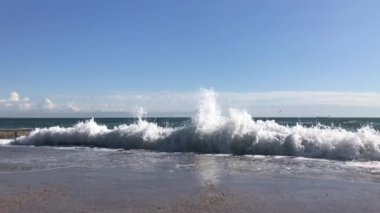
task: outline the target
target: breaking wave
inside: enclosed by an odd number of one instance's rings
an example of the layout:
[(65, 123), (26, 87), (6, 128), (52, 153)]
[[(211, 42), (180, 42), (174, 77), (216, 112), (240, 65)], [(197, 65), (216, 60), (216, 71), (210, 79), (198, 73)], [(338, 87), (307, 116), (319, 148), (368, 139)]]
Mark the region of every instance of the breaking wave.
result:
[(204, 90), (197, 115), (193, 118), (191, 123), (180, 127), (160, 127), (156, 123), (145, 121), (141, 115), (136, 122), (130, 125), (124, 124), (111, 128), (97, 123), (92, 119), (78, 123), (72, 127), (66, 128), (57, 126), (55, 127), (35, 129), (29, 136), (17, 138), (11, 144), (20, 145), (78, 146), (135, 149), (143, 149), (173, 152), (225, 153), (229, 153), (238, 155), (249, 154), (298, 156), (346, 160), (380, 160), (380, 132), (369, 126), (365, 126), (353, 131), (337, 127), (318, 125), (310, 127), (305, 127), (299, 124), (293, 127), (278, 124), (274, 121), (253, 120), (251, 115), (244, 110), (229, 109), (227, 116), (222, 116), (222, 111), (217, 103), (217, 94), (211, 90)]

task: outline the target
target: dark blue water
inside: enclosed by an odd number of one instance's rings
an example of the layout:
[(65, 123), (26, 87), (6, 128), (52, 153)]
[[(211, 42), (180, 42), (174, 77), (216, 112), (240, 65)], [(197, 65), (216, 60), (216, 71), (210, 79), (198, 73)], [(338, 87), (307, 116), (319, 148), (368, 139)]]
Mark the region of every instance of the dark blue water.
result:
[[(65, 127), (71, 127), (79, 122), (88, 120), (91, 118), (0, 118), (0, 129), (30, 128), (38, 128), (58, 126)], [(143, 120), (147, 120), (150, 122), (156, 123), (160, 126), (167, 127), (176, 127), (184, 125), (192, 121), (190, 118), (147, 118)], [(95, 118), (94, 120), (99, 124), (105, 125), (110, 128), (124, 124), (131, 124), (136, 122), (138, 118)]]
[[(300, 124), (306, 127), (314, 126), (320, 124), (333, 127), (341, 127), (350, 130), (354, 130), (364, 126), (372, 126), (375, 130), (380, 130), (380, 118), (336, 118), (324, 117), (322, 118), (253, 118), (256, 120), (273, 120), (282, 125), (295, 126), (293, 125)], [(0, 129), (29, 128), (37, 128), (58, 126), (65, 127), (70, 127), (81, 121), (87, 120), (90, 118), (0, 118)], [(179, 127), (191, 123), (193, 119), (185, 117), (178, 117), (174, 118), (170, 117), (160, 117), (158, 118), (147, 118), (145, 119), (151, 122), (156, 123), (160, 126), (165, 127)], [(109, 128), (123, 124), (130, 124), (136, 122), (137, 118), (95, 118), (95, 121), (99, 124), (105, 125)]]

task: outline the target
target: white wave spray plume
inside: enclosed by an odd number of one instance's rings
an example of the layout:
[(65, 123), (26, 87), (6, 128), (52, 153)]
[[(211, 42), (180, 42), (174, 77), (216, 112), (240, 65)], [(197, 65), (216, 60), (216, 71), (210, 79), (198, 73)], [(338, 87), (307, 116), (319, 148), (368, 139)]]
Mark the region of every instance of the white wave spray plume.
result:
[(212, 90), (202, 90), (200, 103), (198, 111), (191, 124), (175, 128), (159, 126), (155, 123), (142, 119), (144, 113), (140, 113), (136, 122), (128, 125), (124, 124), (111, 128), (98, 124), (92, 119), (77, 124), (70, 128), (55, 127), (36, 129), (28, 136), (18, 138), (11, 143), (14, 144), (49, 145), (58, 146), (83, 146), (134, 149), (144, 149), (173, 152), (228, 153), (240, 155), (245, 154), (284, 155), (346, 160), (358, 159), (363, 160), (380, 160), (380, 132), (369, 126), (365, 126), (358, 129), (350, 131), (342, 128), (319, 125), (308, 127), (298, 124), (292, 127), (281, 125), (273, 121), (254, 120), (250, 114), (244, 110), (229, 109), (226, 116), (222, 116), (222, 111), (217, 102), (217, 94)]
[(200, 100), (198, 112), (195, 118), (196, 127), (198, 132), (208, 134), (213, 132), (220, 128), (220, 127), (224, 125), (225, 121), (225, 119), (221, 114), (221, 110), (218, 104), (217, 103), (217, 94), (212, 90), (207, 90), (203, 89), (202, 91), (201, 89), (201, 98)]

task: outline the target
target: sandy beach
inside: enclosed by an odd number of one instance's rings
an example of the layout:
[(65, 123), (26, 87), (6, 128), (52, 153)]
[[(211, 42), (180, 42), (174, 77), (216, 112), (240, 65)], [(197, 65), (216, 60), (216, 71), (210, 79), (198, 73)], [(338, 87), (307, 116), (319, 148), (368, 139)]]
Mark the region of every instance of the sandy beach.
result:
[[(72, 148), (27, 147), (1, 146), (0, 151), (0, 212), (378, 212), (380, 208), (378, 200), (380, 196), (380, 175), (373, 168), (353, 167), (342, 162), (317, 161), (305, 159), (270, 158), (261, 156), (243, 157), (171, 153), (161, 153), (141, 151), (117, 151), (104, 149)], [(303, 167), (301, 172), (297, 167)]]

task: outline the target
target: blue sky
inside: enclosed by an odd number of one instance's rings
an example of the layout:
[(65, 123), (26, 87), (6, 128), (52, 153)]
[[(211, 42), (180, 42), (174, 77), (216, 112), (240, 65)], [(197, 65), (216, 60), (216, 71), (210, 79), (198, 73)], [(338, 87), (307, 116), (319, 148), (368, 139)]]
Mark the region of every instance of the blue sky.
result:
[[(369, 116), (379, 115), (380, 108), (371, 101), (360, 107), (346, 100), (365, 98), (370, 94), (378, 98), (380, 73), (380, 2), (373, 0), (358, 1), (354, 0), (264, 0), (260, 1), (194, 0), (138, 0), (128, 1), (70, 0), (64, 1), (38, 0), (32, 1), (0, 0), (0, 116), (20, 114), (20, 107), (8, 103), (12, 98), (11, 92), (15, 92), (20, 96), (18, 102), (27, 97), (34, 111), (26, 112), (22, 115), (44, 115), (43, 106), (50, 101), (62, 112), (74, 105), (86, 115), (104, 109), (103, 102), (118, 105), (134, 105), (132, 95), (150, 95), (152, 99), (159, 97), (155, 93), (175, 94), (182, 98), (203, 88), (211, 87), (222, 94), (221, 98), (233, 94), (238, 95), (256, 93), (289, 95), (280, 92), (291, 92), (293, 98), (301, 100), (306, 91), (311, 95), (323, 92), (328, 100), (335, 93), (339, 93), (345, 99), (327, 107), (324, 101), (312, 104), (316, 111), (297, 112), (302, 115), (335, 114), (342, 111), (339, 105), (343, 101), (350, 110), (346, 110), (344, 115), (367, 115), (363, 110), (370, 111)], [(122, 113), (134, 107), (107, 110)], [(91, 110), (85, 103), (89, 101), (99, 105)], [(266, 105), (279, 105), (278, 100), (273, 98)], [(146, 106), (156, 112), (164, 111), (154, 106)], [(122, 96), (124, 101), (106, 98)], [(270, 115), (283, 106), (278, 106), (275, 110), (264, 113)], [(303, 103), (299, 101), (295, 104), (302, 110)], [(327, 108), (319, 112), (320, 104)], [(179, 108), (172, 106), (171, 113)], [(294, 111), (287, 114), (297, 116)], [(256, 111), (246, 106), (251, 111)]]

